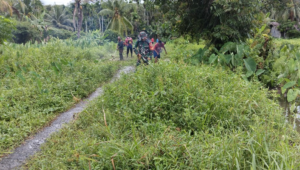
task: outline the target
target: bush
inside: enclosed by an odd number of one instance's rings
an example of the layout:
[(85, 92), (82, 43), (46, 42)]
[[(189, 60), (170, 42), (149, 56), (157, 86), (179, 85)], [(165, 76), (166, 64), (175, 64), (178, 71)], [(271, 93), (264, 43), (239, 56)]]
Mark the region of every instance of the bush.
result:
[(115, 31), (109, 29), (104, 32), (104, 36), (107, 36), (105, 39), (115, 42), (117, 42), (118, 39), (117, 39), (119, 35), (119, 33)]
[(41, 32), (34, 27), (28, 22), (18, 22), (17, 26), (16, 27), (17, 29), (13, 31), (14, 38), (14, 42), (19, 44), (22, 43), (24, 44), (29, 41), (33, 41), (40, 40), (42, 39), (42, 35)]
[(284, 38), (299, 38), (300, 36), (300, 31), (296, 30), (295, 27), (295, 26), (297, 23), (293, 21), (287, 21), (289, 22), (285, 22), (281, 23), (281, 24), (278, 28), (279, 31), (282, 32), (286, 33), (286, 36), (288, 36)]
[(158, 65), (141, 68), (134, 74), (125, 76), (119, 81), (106, 86), (104, 94), (82, 114), (80, 114), (76, 122), (51, 138), (43, 148), (42, 152), (28, 164), (33, 169), (39, 169), (44, 166), (50, 169), (88, 169), (112, 169), (113, 165), (118, 169), (256, 169), (278, 169), (277, 163), (280, 162), (280, 169), (300, 169), (299, 135), (290, 126), (286, 126), (285, 119), (282, 115), (278, 105), (267, 98), (268, 90), (262, 88), (260, 84), (245, 82), (237, 75), (207, 66), (197, 67), (161, 63)]
[(12, 34), (13, 36), (12, 32), (15, 28), (15, 23), (12, 21), (8, 19), (3, 17), (4, 16), (0, 16), (0, 31), (1, 29), (0, 34), (0, 45), (4, 43), (5, 41), (13, 39), (12, 38)]
[(53, 28), (49, 29), (48, 34), (48, 35), (61, 39), (67, 39), (73, 37), (71, 36), (75, 34), (75, 33), (64, 29), (60, 29)]
[(296, 30), (291, 30), (287, 31), (288, 38), (300, 38), (300, 31), (299, 31), (295, 29)]

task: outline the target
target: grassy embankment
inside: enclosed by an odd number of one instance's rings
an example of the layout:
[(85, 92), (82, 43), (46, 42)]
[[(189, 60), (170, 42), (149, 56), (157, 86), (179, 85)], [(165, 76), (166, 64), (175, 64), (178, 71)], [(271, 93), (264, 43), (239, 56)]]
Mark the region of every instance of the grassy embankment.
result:
[(282, 45), (283, 44), (287, 44), (300, 45), (300, 39), (276, 39), (274, 40), (275, 44)]
[[(111, 56), (106, 56), (115, 52), (115, 44), (107, 44), (104, 46), (97, 46), (96, 44), (68, 40), (64, 41), (56, 40), (46, 44), (27, 44), (23, 45), (11, 44), (4, 46), (0, 46), (0, 141), (0, 156), (17, 146), (30, 135), (34, 133), (47, 124), (61, 112), (66, 110), (74, 105), (78, 100), (86, 97), (98, 87), (112, 77), (122, 64), (131, 64), (131, 61), (122, 63), (110, 61)], [(82, 43), (85, 43), (83, 48)]]
[[(73, 124), (56, 134), (43, 146), (42, 151), (35, 156), (26, 166), (30, 169), (115, 169), (164, 169), (300, 169), (299, 136), (285, 120), (280, 107), (267, 97), (271, 94), (260, 83), (244, 81), (239, 75), (216, 68), (204, 65), (200, 67), (190, 66), (180, 62), (176, 64), (162, 61), (160, 64), (147, 66), (134, 74), (125, 76), (115, 83), (106, 85), (104, 95), (99, 98), (84, 111)], [(169, 56), (176, 61), (178, 53), (174, 50), (169, 49)]]

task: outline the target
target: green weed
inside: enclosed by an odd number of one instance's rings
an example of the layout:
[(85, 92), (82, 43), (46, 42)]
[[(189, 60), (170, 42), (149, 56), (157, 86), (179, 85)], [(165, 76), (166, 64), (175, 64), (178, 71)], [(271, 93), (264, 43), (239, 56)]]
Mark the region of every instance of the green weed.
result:
[(69, 108), (75, 103), (84, 98), (103, 83), (109, 80), (114, 74), (118, 68), (119, 63), (108, 61), (111, 57), (107, 51), (111, 50), (91, 43), (82, 48), (78, 41), (74, 41), (68, 40), (64, 41), (58, 40), (54, 40), (46, 44), (32, 44), (28, 43), (24, 45), (9, 44), (6, 46), (1, 46), (0, 49), (3, 53), (0, 56), (0, 152), (0, 156), (7, 150), (11, 149), (18, 145), (31, 134), (47, 124), (51, 120), (59, 113)]
[(76, 122), (55, 135), (43, 146), (42, 151), (28, 163), (27, 168), (32, 169), (115, 169), (162, 169), (298, 169), (300, 164), (299, 156), (299, 136), (285, 121), (279, 106), (267, 98), (268, 91), (258, 83), (252, 83), (245, 81), (237, 75), (232, 73), (206, 66), (198, 67), (162, 63), (138, 69), (137, 73), (128, 76), (124, 75), (121, 80), (106, 86), (104, 95), (91, 104), (79, 117)]

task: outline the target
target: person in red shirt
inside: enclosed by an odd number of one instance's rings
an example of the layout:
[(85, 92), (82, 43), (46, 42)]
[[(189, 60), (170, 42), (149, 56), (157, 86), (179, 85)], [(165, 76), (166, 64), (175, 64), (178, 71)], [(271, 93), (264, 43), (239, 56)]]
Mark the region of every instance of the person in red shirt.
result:
[(127, 42), (127, 46), (126, 44), (127, 48), (127, 59), (128, 57), (129, 51), (131, 54), (131, 59), (132, 57), (133, 43), (132, 38), (130, 37), (128, 37)]
[(155, 62), (156, 63), (157, 63), (159, 58), (161, 58), (160, 54), (162, 51), (162, 47), (164, 49), (166, 54), (167, 54), (166, 47), (165, 49), (164, 43), (161, 43), (163, 42), (159, 40), (159, 41), (156, 45), (155, 43), (153, 54), (154, 54)]

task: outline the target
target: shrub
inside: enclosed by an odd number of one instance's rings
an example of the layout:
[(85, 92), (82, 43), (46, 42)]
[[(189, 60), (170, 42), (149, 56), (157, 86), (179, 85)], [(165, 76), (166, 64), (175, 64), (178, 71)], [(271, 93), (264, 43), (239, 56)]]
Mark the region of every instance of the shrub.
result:
[(268, 93), (267, 89), (262, 88), (260, 84), (244, 81), (237, 75), (206, 66), (198, 67), (162, 63), (154, 66), (150, 65), (145, 68), (141, 68), (133, 75), (124, 76), (120, 81), (106, 86), (104, 95), (92, 104), (85, 112), (80, 114), (76, 122), (51, 138), (43, 148), (42, 152), (28, 164), (33, 169), (39, 169), (44, 166), (50, 169), (110, 169), (114, 166), (118, 169), (262, 169), (299, 169), (300, 162), (299, 155), (299, 135), (286, 125), (278, 105), (266, 97)]
[(117, 39), (119, 35), (119, 33), (115, 31), (109, 29), (104, 32), (104, 36), (107, 36), (105, 39), (115, 42), (117, 42)]
[(63, 29), (61, 29), (51, 28), (50, 30), (49, 28), (48, 35), (61, 39), (66, 39), (71, 38), (72, 35), (76, 33)]
[(300, 31), (299, 31), (295, 29), (296, 30), (291, 30), (287, 31), (287, 34), (289, 38), (300, 38)]
[(17, 29), (13, 31), (14, 38), (13, 38), (15, 43), (23, 43), (23, 44), (29, 41), (41, 40), (42, 38), (42, 36), (41, 32), (34, 27), (28, 22), (18, 22), (18, 23), (16, 27)]
[(15, 28), (15, 23), (9, 19), (5, 18), (2, 16), (0, 16), (0, 31), (1, 29), (0, 34), (0, 45), (4, 43), (5, 41), (13, 39), (12, 38), (12, 32)]

